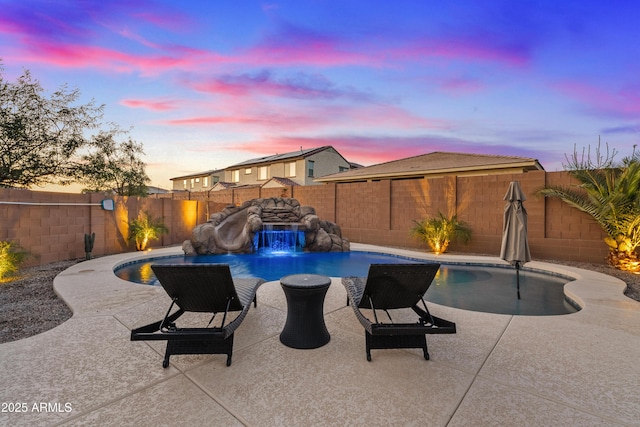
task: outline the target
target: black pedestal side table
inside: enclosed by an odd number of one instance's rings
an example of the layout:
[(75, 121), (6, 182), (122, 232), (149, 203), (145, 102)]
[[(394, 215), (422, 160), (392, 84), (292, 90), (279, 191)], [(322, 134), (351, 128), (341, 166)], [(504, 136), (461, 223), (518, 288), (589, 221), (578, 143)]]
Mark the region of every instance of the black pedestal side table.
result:
[(320, 347), (328, 343), (330, 339), (330, 335), (325, 325), (323, 313), (324, 298), (331, 283), (331, 279), (325, 276), (312, 274), (297, 274), (283, 277), (280, 281), (287, 300), (287, 316), (285, 325), (280, 335), (280, 341), (286, 346), (298, 349), (312, 349)]

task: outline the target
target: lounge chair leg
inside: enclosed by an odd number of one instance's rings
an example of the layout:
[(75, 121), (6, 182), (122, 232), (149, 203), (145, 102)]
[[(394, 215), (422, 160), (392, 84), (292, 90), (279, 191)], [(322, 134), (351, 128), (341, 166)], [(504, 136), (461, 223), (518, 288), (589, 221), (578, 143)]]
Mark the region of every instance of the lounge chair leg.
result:
[(371, 356), (370, 351), (367, 351), (367, 361), (371, 362), (369, 361), (371, 361)]
[(163, 368), (167, 368), (169, 365), (169, 361), (170, 355), (165, 355), (165, 357), (162, 364)]
[(254, 303), (254, 307), (257, 307), (257, 296), (258, 295), (254, 296), (253, 303)]
[(231, 361), (232, 355), (230, 354), (226, 355), (228, 356), (227, 358), (226, 365), (227, 367), (231, 365)]

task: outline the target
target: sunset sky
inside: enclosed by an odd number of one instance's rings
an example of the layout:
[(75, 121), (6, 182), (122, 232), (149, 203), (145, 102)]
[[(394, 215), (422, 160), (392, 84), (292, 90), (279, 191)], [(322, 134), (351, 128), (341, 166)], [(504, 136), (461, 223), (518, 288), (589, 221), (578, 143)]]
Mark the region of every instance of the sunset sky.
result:
[(366, 165), (437, 151), (514, 155), (537, 158), (548, 171), (561, 170), (566, 154), (601, 142), (627, 156), (640, 139), (640, 1), (465, 1), (383, 0), (188, 1), (118, 0), (102, 1), (0, 0), (0, 55), (6, 80), (13, 81), (27, 68), (49, 93), (66, 84), (81, 91), (83, 100), (106, 105), (104, 121), (115, 122), (143, 145), (151, 185), (170, 189), (170, 177), (229, 166), (251, 158), (326, 145), (333, 145), (347, 160)]

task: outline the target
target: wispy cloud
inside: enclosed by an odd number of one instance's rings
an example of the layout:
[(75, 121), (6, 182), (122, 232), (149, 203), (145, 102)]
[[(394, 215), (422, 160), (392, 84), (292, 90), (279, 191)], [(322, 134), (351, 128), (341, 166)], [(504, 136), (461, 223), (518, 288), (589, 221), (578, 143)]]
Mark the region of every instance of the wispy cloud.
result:
[(140, 108), (149, 110), (154, 111), (168, 111), (177, 109), (176, 101), (166, 100), (160, 100), (138, 99), (124, 99), (120, 101), (120, 104), (132, 108)]
[(85, 46), (73, 44), (51, 43), (47, 41), (39, 43), (32, 43), (20, 53), (16, 60), (52, 65), (63, 68), (79, 68), (96, 69), (102, 71), (113, 71), (123, 73), (138, 73), (143, 76), (153, 76), (177, 69), (192, 69), (198, 66), (202, 60), (201, 52), (190, 49), (181, 50), (177, 48), (171, 53), (134, 54), (126, 53), (120, 50), (95, 46)]
[(531, 55), (527, 46), (498, 39), (490, 33), (477, 33), (467, 37), (463, 36), (452, 37), (446, 36), (426, 37), (421, 40), (415, 40), (400, 46), (391, 52), (391, 56), (404, 60), (418, 61), (441, 60), (454, 60), (464, 62), (475, 62), (504, 64), (521, 67), (529, 64)]
[(448, 93), (459, 95), (465, 95), (478, 92), (488, 87), (487, 84), (476, 78), (461, 76), (456, 77), (443, 78), (437, 83), (440, 88)]
[(601, 132), (604, 134), (640, 134), (640, 124), (636, 124), (632, 125), (628, 125), (609, 127), (603, 128)]
[(178, 119), (172, 119), (159, 121), (158, 123), (175, 126), (204, 126), (226, 124), (249, 124), (266, 125), (272, 123), (272, 120), (265, 117), (259, 118), (244, 116), (203, 116), (199, 117), (193, 117)]
[(411, 113), (395, 106), (379, 104), (370, 104), (353, 106), (347, 105), (320, 105), (314, 104), (304, 108), (297, 105), (278, 105), (270, 103), (258, 103), (252, 98), (252, 106), (248, 108), (238, 108), (234, 111), (203, 116), (186, 117), (160, 120), (158, 124), (173, 126), (217, 126), (242, 125), (245, 132), (259, 132), (266, 136), (288, 131), (322, 132), (333, 128), (356, 129), (394, 129), (400, 131), (408, 129), (435, 129), (442, 130), (452, 128), (452, 124), (443, 120), (426, 118)]
[(234, 96), (243, 96), (266, 95), (289, 98), (302, 99), (345, 99), (369, 102), (375, 99), (372, 94), (350, 87), (340, 88), (325, 77), (319, 74), (297, 73), (291, 76), (278, 78), (271, 70), (263, 70), (250, 74), (227, 74), (189, 84), (196, 90), (213, 94), (220, 94)]
[(588, 83), (579, 81), (563, 81), (554, 85), (555, 89), (578, 102), (580, 109), (591, 114), (622, 118), (637, 118), (640, 113), (640, 84), (636, 83), (632, 84), (624, 84), (614, 88), (606, 88)]
[(363, 50), (354, 48), (343, 38), (316, 30), (308, 29), (285, 22), (279, 21), (278, 25), (256, 45), (238, 54), (237, 59), (240, 63), (244, 62), (257, 66), (285, 65), (290, 66), (301, 65), (316, 66), (377, 65), (383, 65), (380, 61), (370, 54)]
[[(201, 63), (204, 52), (189, 47), (165, 46), (147, 39), (129, 28), (134, 25), (149, 24), (177, 30), (176, 24), (189, 22), (185, 15), (145, 1), (132, 3), (116, 0), (107, 3), (93, 2), (55, 2), (27, 1), (3, 3), (0, 18), (0, 32), (13, 41), (3, 55), (5, 60), (52, 65), (65, 68), (90, 68), (128, 73), (134, 71), (146, 75), (153, 75), (167, 70), (183, 68), (190, 69)], [(133, 45), (115, 44), (119, 38), (134, 41)], [(218, 61), (220, 57), (207, 52), (207, 61)], [(145, 53), (137, 49), (140, 45), (150, 48)], [(147, 12), (152, 8), (156, 12)]]

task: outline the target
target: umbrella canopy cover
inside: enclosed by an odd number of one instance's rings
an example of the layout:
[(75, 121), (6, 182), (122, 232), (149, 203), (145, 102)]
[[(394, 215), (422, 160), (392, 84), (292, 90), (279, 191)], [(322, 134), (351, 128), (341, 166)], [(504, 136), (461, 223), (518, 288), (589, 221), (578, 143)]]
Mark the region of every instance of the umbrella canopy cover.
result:
[(518, 181), (512, 181), (503, 199), (507, 202), (504, 209), (503, 226), (503, 231), (500, 258), (512, 263), (524, 263), (531, 260), (527, 232), (527, 212), (522, 203), (526, 199)]

